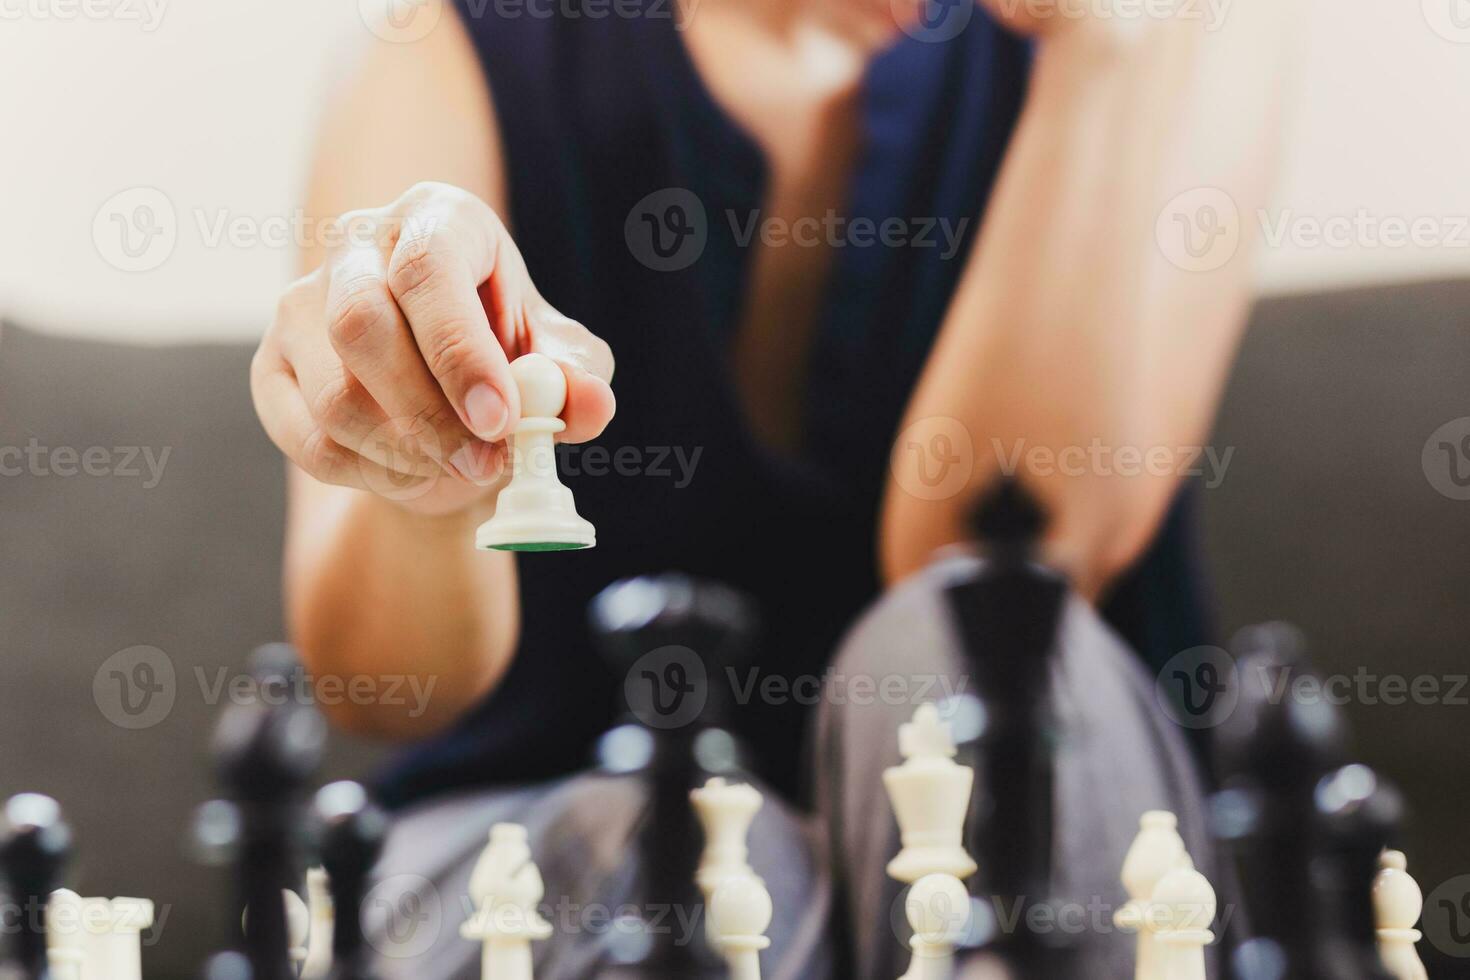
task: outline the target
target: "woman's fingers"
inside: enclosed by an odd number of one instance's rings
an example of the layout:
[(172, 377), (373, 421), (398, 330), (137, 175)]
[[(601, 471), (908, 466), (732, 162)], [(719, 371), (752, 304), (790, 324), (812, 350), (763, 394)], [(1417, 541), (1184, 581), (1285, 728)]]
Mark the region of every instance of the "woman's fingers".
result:
[(509, 298), (524, 293), (527, 284), (523, 263), (495, 213), (474, 195), (445, 185), (418, 185), (399, 201), (402, 226), (388, 261), (386, 280), (389, 291), (406, 318), (423, 361), (466, 427), (485, 442), (504, 438), (519, 415), (519, 400), (501, 340), (524, 329), (518, 323), (501, 321), (494, 330), (480, 297), (480, 285), (487, 282), (497, 299), (493, 311), (504, 321), (521, 305)]
[(476, 457), (471, 447), (480, 441), (466, 426), (423, 360), (409, 325), (387, 285), (387, 261), (377, 246), (359, 245), (349, 247), (333, 258), (326, 299), (327, 329), (331, 352), (381, 409), (384, 418), (393, 420), (404, 433), (417, 441), (424, 453), (462, 477), (477, 483), (475, 468), (465, 464)]
[(558, 361), (567, 377), (567, 401), (561, 416), (568, 428), (559, 436), (564, 442), (588, 442), (601, 434), (613, 417), (616, 403), (610, 384), (615, 366), (610, 346), (580, 323), (561, 314), (540, 299), (530, 319), (532, 324), (532, 349)]
[(426, 482), (425, 478), (392, 470), (373, 460), (352, 451), (334, 440), (313, 416), (289, 366), (277, 353), (263, 346), (254, 359), (251, 373), (252, 393), (264, 428), (271, 439), (296, 466), (320, 482), (365, 490), (384, 495), (417, 492)]

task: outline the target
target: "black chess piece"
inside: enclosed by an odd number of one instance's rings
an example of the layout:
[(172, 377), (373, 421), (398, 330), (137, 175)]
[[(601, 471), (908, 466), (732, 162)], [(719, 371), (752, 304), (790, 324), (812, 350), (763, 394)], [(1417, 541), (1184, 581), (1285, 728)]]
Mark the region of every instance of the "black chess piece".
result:
[(1398, 814), (1397, 798), (1364, 767), (1349, 765), (1347, 728), (1339, 710), (1325, 698), (1311, 694), (1318, 683), (1303, 654), (1300, 633), (1283, 624), (1268, 624), (1243, 631), (1235, 641), (1240, 699), (1234, 713), (1222, 724), (1216, 741), (1221, 788), (1211, 802), (1213, 831), (1235, 854), (1247, 909), (1256, 933), (1230, 952), (1231, 974), (1239, 980), (1381, 980), (1383, 975), (1372, 945), (1371, 887), (1378, 855)]
[(14, 957), (16, 969), (24, 980), (50, 980), (47, 947), (45, 911), (50, 895), (60, 885), (60, 874), (71, 853), (72, 835), (55, 800), (39, 794), (26, 793), (11, 798), (0, 813), (0, 873), (11, 901), (16, 907), (19, 921), (14, 923)]
[[(615, 582), (594, 599), (590, 612), (592, 629), (610, 670), (619, 680), (627, 701), (627, 720), (603, 738), (600, 748), (602, 768), (616, 773), (640, 772), (648, 784), (649, 802), (635, 845), (643, 860), (630, 889), (637, 893), (630, 903), (651, 915), (660, 909), (696, 909), (702, 900), (694, 881), (703, 838), (689, 796), (708, 774), (738, 767), (739, 745), (729, 729), (732, 700), (726, 672), (748, 647), (755, 618), (747, 600), (726, 587), (673, 574)], [(610, 950), (620, 976), (694, 978), (719, 975), (719, 963), (698, 929), (691, 942), (680, 942), (672, 929), (658, 929), (627, 951)]]
[[(249, 912), (250, 926), (243, 942), (252, 980), (294, 980), (282, 892), (300, 882), (305, 828), (303, 797), (309, 780), (319, 765), (325, 745), (325, 723), (307, 696), (302, 670), (288, 647), (276, 645), (259, 649), (247, 666), (254, 686), (250, 696), (231, 704), (222, 712), (212, 744), (216, 770), (234, 809), (228, 850), (234, 855), (240, 905)], [(216, 963), (220, 969), (238, 967), (236, 959)]]
[[(1032, 914), (1035, 906), (1052, 903), (1055, 751), (1061, 736), (1050, 704), (1049, 689), (1057, 630), (1067, 591), (1064, 579), (1034, 562), (1035, 548), (1045, 526), (1045, 515), (1026, 489), (1015, 479), (1004, 479), (979, 503), (971, 523), (988, 561), (975, 577), (951, 586), (945, 594), (966, 651), (973, 651), (969, 662), (987, 721), (977, 746), (980, 755), (967, 841), (981, 868), (970, 884), (979, 909), (994, 909), (991, 900), (1003, 902), (1020, 923), (1045, 920)], [(1007, 930), (994, 921), (977, 921), (967, 944), (999, 960), (1009, 976), (1043, 976), (1060, 980), (1077, 975), (1074, 952), (1060, 929), (1038, 934), (1023, 926)]]
[(380, 855), (389, 830), (389, 820), (385, 812), (370, 799), (365, 789), (355, 782), (342, 781), (326, 785), (316, 795), (313, 808), (320, 832), (319, 857), (327, 874), (335, 913), (330, 980), (369, 980), (373, 975), (370, 965), (370, 952), (362, 926), (362, 913), (372, 871)]

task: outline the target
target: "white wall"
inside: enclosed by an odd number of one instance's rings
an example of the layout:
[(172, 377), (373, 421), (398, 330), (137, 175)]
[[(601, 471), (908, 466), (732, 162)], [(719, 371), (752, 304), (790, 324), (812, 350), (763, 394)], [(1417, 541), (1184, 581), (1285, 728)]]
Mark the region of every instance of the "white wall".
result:
[[(252, 334), (269, 316), (274, 294), (291, 268), (292, 206), (298, 195), (313, 118), (333, 45), (365, 27), (359, 9), (389, 0), (0, 0), (0, 229), (0, 308), (36, 324), (141, 339)], [(1457, 230), (1456, 216), (1470, 216), (1470, 0), (1312, 0), (1292, 137), (1278, 203), (1266, 218), (1276, 228), (1284, 218), (1293, 235), (1262, 255), (1263, 286), (1275, 290), (1420, 276), (1470, 274), (1470, 230)], [(168, 257), (149, 271), (121, 271), (132, 260), (116, 252), (120, 229), (109, 224), (111, 210), (130, 214), (139, 202), (174, 211), (177, 233), (170, 252), (162, 236), (137, 262)], [(1376, 241), (1396, 221), (1429, 220), (1420, 235), (1448, 242), (1391, 248)], [(239, 221), (249, 233), (283, 233), (284, 245), (212, 239), (220, 220)], [(1347, 247), (1310, 243), (1315, 222), (1350, 218)], [(102, 18), (82, 15), (84, 9), (112, 11)], [(132, 192), (105, 208), (113, 194)]]

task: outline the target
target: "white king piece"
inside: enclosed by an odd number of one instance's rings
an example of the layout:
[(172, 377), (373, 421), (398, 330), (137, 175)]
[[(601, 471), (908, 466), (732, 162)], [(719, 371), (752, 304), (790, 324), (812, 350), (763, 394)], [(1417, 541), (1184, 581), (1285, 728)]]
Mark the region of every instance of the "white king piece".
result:
[(902, 850), (887, 866), (888, 875), (908, 885), (929, 874), (948, 874), (963, 880), (978, 869), (962, 842), (974, 776), (973, 770), (954, 761), (957, 751), (948, 725), (940, 720), (936, 706), (925, 703), (918, 708), (912, 721), (899, 727), (899, 744), (904, 764), (887, 769), (882, 776), (900, 828)]
[(553, 927), (538, 914), (537, 906), (544, 896), (544, 886), (539, 870), (532, 861), (525, 827), (514, 824), (496, 824), (490, 829), (489, 842), (473, 869), (469, 889), (477, 912), (461, 926), (461, 937), (483, 942), (482, 976), (496, 980), (533, 980), (531, 941), (549, 938)]
[(595, 546), (595, 528), (577, 513), (572, 493), (557, 476), (554, 435), (566, 428), (559, 416), (564, 408), (567, 395), (566, 377), (559, 366), (547, 356), (533, 353), (518, 358), (509, 366), (520, 394), (521, 416), (511, 440), (512, 479), (498, 495), (495, 514), (477, 530), (476, 547), (483, 550), (551, 551), (587, 548)]

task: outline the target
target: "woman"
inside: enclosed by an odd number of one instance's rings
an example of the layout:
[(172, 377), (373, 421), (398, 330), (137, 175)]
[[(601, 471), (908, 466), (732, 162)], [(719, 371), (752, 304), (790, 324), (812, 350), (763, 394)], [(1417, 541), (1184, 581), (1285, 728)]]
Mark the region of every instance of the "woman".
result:
[[(1047, 554), (1153, 663), (1205, 639), (1179, 479), (1204, 439), (1248, 308), (1249, 248), (1203, 263), (1173, 247), (1171, 205), (1206, 187), (1248, 216), (1263, 200), (1270, 167), (1287, 3), (1240, 0), (1215, 24), (1203, 6), (1000, 0), (926, 8), (906, 0), (690, 0), (677, 11), (660, 3), (465, 4), (422, 37), (385, 30), (343, 77), (323, 123), (307, 208), (320, 219), (343, 215), (348, 244), (310, 251), (254, 361), (253, 390), (264, 427), (291, 461), (286, 591), (292, 634), (315, 675), (415, 676), (433, 691), (426, 712), (384, 703), (329, 706), (338, 724), (395, 739), (422, 739), (384, 786), (396, 804), (464, 786), (536, 781), (584, 767), (592, 741), (613, 716), (620, 684), (589, 651), (583, 608), (600, 587), (627, 575), (673, 568), (726, 581), (756, 596), (768, 625), (757, 672), (789, 682), (819, 674), (841, 631), (881, 587), (923, 566), (936, 547), (965, 538), (966, 513), (1002, 468), (1019, 470), (1050, 512)], [(568, 376), (565, 443), (607, 447), (564, 456), (565, 479), (600, 536), (594, 551), (516, 558), (469, 547), (504, 478), (505, 437), (519, 409), (507, 362), (532, 349), (556, 358)], [(798, 793), (805, 706), (796, 699), (752, 697), (739, 718), (764, 773), (786, 793)], [(1171, 466), (1112, 466), (1113, 453), (1152, 451)], [(1083, 466), (1044, 465), (1080, 449)]]

